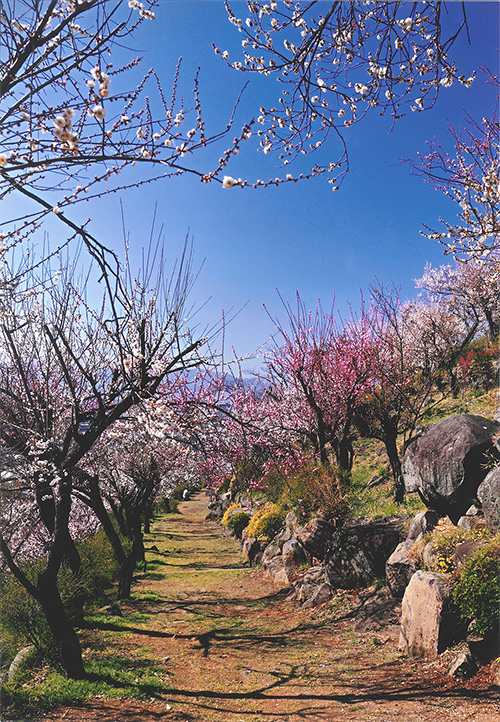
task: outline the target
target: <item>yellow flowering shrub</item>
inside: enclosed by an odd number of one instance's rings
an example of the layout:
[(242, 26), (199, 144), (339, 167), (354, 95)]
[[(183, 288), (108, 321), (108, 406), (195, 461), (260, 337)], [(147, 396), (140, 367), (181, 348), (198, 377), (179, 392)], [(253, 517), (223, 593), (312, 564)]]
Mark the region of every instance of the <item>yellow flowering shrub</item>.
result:
[(279, 532), (285, 518), (286, 512), (282, 507), (274, 503), (267, 504), (253, 515), (248, 526), (247, 535), (248, 538), (256, 538), (263, 537), (272, 538)]
[(240, 509), (240, 504), (238, 503), (234, 503), (227, 508), (222, 517), (221, 522), (223, 525), (227, 527), (228, 525), (230, 513), (236, 509)]

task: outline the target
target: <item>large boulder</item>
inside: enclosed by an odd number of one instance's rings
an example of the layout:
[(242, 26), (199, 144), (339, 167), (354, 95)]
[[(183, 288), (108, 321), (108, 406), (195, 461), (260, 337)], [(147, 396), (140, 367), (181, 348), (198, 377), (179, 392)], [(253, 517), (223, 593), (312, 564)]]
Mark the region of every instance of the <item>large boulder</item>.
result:
[(268, 563), (272, 561), (275, 557), (281, 555), (281, 550), (278, 546), (273, 544), (269, 544), (264, 550), (262, 558), (262, 563), (265, 569)]
[(407, 541), (411, 540), (414, 542), (419, 540), (425, 534), (433, 530), (438, 522), (438, 516), (434, 511), (427, 509), (428, 510), (423, 510), (417, 513), (411, 522), (408, 530)]
[(298, 540), (303, 547), (312, 557), (322, 561), (324, 558), (328, 547), (334, 534), (335, 530), (332, 524), (326, 520), (320, 517), (315, 517), (307, 523), (303, 530), (297, 536)]
[(291, 579), (290, 572), (290, 568), (285, 566), (284, 560), (281, 554), (279, 554), (270, 559), (264, 566), (266, 574), (271, 577), (274, 583), (280, 586), (289, 586)]
[(450, 584), (446, 575), (418, 570), (412, 577), (405, 591), (402, 603), (401, 622), (399, 646), (399, 650), (412, 656), (435, 657), (460, 637), (460, 628), (456, 617), (449, 607)]
[(299, 566), (307, 561), (305, 553), (303, 548), (296, 538), (291, 538), (290, 540), (284, 543), (282, 550), (282, 555), (286, 566)]
[(497, 466), (489, 472), (479, 486), (477, 492), (477, 497), (482, 506), (483, 511), (486, 523), (490, 529), (497, 530), (500, 528), (500, 466)]
[(494, 439), (500, 432), (500, 423), (483, 417), (463, 414), (451, 417), (430, 427), (425, 433), (410, 443), (403, 458), (402, 469), (406, 492), (417, 491), (426, 504), (441, 516), (448, 515), (455, 524), (465, 513), (475, 499), (480, 485), (487, 473), (484, 467), (486, 456), (492, 453), (500, 457), (500, 453)]
[(363, 520), (351, 522), (342, 528), (331, 541), (324, 563), (328, 582), (335, 588), (355, 588), (368, 586), (377, 578), (382, 578), (385, 574), (385, 565), (387, 560), (398, 545), (406, 517), (386, 517), (382, 519), (367, 522)]
[(323, 566), (314, 566), (316, 567), (311, 567), (301, 576), (294, 581), (294, 589), (289, 598), (291, 600), (296, 600), (300, 603), (303, 604), (313, 597), (317, 598), (320, 589), (325, 583), (325, 571)]
[(250, 566), (258, 560), (262, 555), (262, 550), (259, 542), (256, 538), (248, 537), (243, 541), (242, 550), (244, 556), (248, 559)]
[(326, 583), (321, 583), (315, 588), (313, 592), (308, 598), (301, 606), (306, 609), (315, 607), (326, 603), (332, 598), (333, 594), (331, 587)]

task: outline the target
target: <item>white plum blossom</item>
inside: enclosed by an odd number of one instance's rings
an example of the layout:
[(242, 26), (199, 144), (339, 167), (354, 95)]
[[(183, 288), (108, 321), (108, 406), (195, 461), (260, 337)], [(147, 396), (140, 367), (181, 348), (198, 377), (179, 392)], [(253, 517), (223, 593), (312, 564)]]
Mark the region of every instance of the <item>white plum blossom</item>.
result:
[(102, 105), (97, 105), (93, 107), (92, 113), (96, 119), (101, 120), (105, 118), (106, 112)]
[(355, 83), (354, 87), (356, 92), (362, 95), (366, 95), (368, 93), (369, 89), (366, 85), (359, 83)]
[(225, 175), (223, 178), (222, 186), (224, 189), (228, 189), (232, 188), (240, 183), (240, 181), (235, 179), (231, 176)]

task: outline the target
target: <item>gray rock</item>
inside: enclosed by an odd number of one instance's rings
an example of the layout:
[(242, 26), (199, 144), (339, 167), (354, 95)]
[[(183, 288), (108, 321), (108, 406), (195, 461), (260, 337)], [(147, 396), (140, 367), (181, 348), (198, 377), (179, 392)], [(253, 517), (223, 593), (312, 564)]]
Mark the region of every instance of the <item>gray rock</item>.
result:
[(9, 667), (8, 671), (7, 676), (8, 681), (11, 682), (15, 680), (17, 674), (22, 668), (25, 663), (36, 654), (36, 648), (33, 644), (23, 648), (19, 651), (17, 653)]
[(281, 550), (279, 546), (272, 544), (268, 544), (264, 550), (262, 558), (262, 563), (264, 567), (268, 564), (277, 556), (281, 556)]
[(233, 502), (232, 496), (232, 492), (226, 492), (220, 496), (219, 501), (221, 507), (224, 513), (226, 511)]
[(484, 540), (476, 539), (459, 544), (452, 553), (452, 562), (457, 569), (460, 569), (465, 563), (469, 559), (483, 546), (488, 543)]
[(486, 523), (491, 530), (496, 530), (500, 528), (500, 466), (497, 466), (489, 472), (479, 486), (477, 492), (477, 497), (481, 504)]
[(416, 514), (410, 525), (407, 536), (407, 540), (411, 540), (416, 541), (422, 537), (426, 533), (431, 531), (436, 525), (438, 521), (438, 515), (433, 511), (428, 509), (420, 511)]
[(500, 423), (479, 416), (469, 415), (457, 415), (432, 426), (421, 436), (413, 440), (409, 445), (404, 456), (402, 468), (406, 491), (411, 492), (417, 491), (429, 508), (434, 509), (439, 516), (448, 515), (455, 524), (465, 513), (475, 499), (478, 488), (487, 474), (483, 466), (487, 454), (495, 453), (500, 456), (494, 440), (496, 435), (500, 432)]
[(292, 538), (283, 545), (282, 554), (286, 566), (298, 566), (306, 561), (306, 556), (302, 546), (296, 538)]
[(321, 583), (323, 584), (316, 585), (312, 593), (302, 605), (303, 608), (312, 608), (318, 606), (327, 602), (332, 598), (333, 592), (330, 586), (326, 583)]
[(303, 529), (303, 527), (293, 511), (287, 513), (285, 520), (285, 528), (290, 532), (292, 536), (297, 536)]
[(435, 657), (455, 641), (455, 633), (457, 629), (457, 619), (450, 609), (448, 603), (450, 591), (449, 581), (446, 575), (418, 570), (412, 577), (403, 597), (402, 605), (399, 650), (412, 656), (423, 657)]
[(316, 566), (308, 569), (304, 575), (294, 581), (294, 590), (290, 596), (290, 600), (297, 600), (301, 603), (303, 603), (313, 596), (318, 587), (325, 582), (325, 569), (321, 566)]
[(249, 560), (250, 566), (254, 563), (261, 552), (261, 548), (260, 544), (256, 538), (246, 538), (243, 543), (242, 550), (244, 556)]
[(486, 527), (486, 522), (484, 517), (482, 514), (478, 514), (472, 515), (467, 514), (459, 518), (457, 526), (465, 530), (470, 530), (474, 529), (478, 527)]
[(481, 509), (477, 506), (474, 504), (469, 507), (469, 508), (466, 513), (467, 517), (468, 516), (482, 515), (483, 513)]
[(272, 558), (264, 567), (268, 576), (270, 576), (274, 583), (283, 586), (288, 586), (290, 583), (290, 569), (285, 566), (283, 556), (280, 554)]
[(493, 662), (490, 668), (491, 680), (493, 685), (500, 688), (500, 658)]
[(241, 512), (245, 511), (245, 509), (242, 509), (244, 508), (240, 506), (233, 509), (227, 513), (227, 517), (225, 518), (229, 519), (238, 514)]
[(410, 539), (400, 543), (388, 559), (385, 566), (386, 574), (386, 582), (393, 597), (399, 599), (403, 597), (406, 588), (417, 567), (417, 562), (410, 557), (410, 552), (415, 542)]
[(477, 668), (469, 649), (464, 649), (453, 659), (448, 668), (447, 673), (450, 677), (464, 677), (473, 674)]
[(357, 521), (349, 523), (338, 532), (330, 545), (324, 564), (328, 582), (335, 588), (350, 588), (365, 587), (372, 583), (374, 579), (384, 577), (386, 562), (398, 545), (406, 517), (387, 517), (383, 519), (372, 521)]
[(322, 561), (325, 556), (327, 548), (331, 540), (335, 530), (331, 523), (320, 517), (316, 517), (311, 520), (297, 537), (300, 542), (305, 549), (312, 557)]
[(284, 526), (283, 530), (277, 534), (273, 540), (273, 543), (281, 547), (287, 542), (302, 532), (304, 527), (300, 525), (300, 523), (293, 511), (289, 511), (285, 517)]

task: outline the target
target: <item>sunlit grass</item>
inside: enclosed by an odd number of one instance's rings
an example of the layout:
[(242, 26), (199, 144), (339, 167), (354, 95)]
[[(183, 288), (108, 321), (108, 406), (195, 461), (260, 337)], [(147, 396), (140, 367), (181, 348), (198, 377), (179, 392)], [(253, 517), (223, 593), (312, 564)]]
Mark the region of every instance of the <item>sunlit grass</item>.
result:
[(36, 676), (36, 685), (29, 676), (29, 670), (15, 683), (7, 683), (2, 690), (2, 700), (5, 707), (14, 706), (18, 714), (32, 710), (45, 710), (51, 707), (78, 704), (98, 695), (110, 698), (129, 698), (144, 700), (160, 698), (169, 692), (170, 687), (165, 674), (165, 670), (141, 655), (141, 660), (103, 650), (99, 650), (99, 655), (86, 659), (85, 664), (87, 675), (85, 679), (73, 680), (56, 671), (39, 671)]

